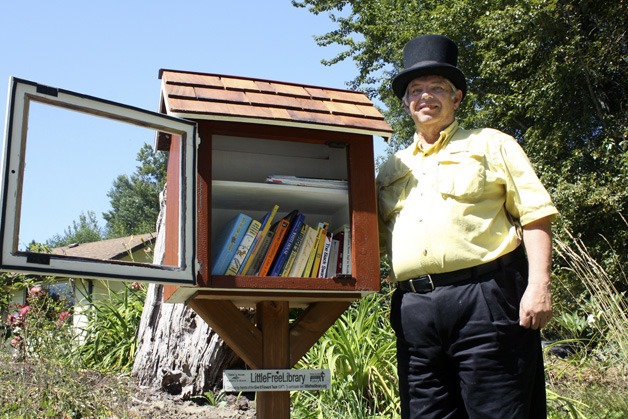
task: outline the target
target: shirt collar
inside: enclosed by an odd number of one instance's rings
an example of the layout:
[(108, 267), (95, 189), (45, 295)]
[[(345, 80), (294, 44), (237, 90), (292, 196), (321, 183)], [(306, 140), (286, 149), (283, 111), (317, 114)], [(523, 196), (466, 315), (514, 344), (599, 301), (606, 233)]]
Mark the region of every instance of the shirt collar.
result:
[(436, 153), (444, 148), (452, 138), (454, 134), (457, 130), (459, 125), (455, 119), (445, 130), (441, 131), (438, 140), (433, 144), (427, 148), (428, 149), (423, 150), (417, 133), (414, 134), (414, 154), (421, 153), (425, 155)]

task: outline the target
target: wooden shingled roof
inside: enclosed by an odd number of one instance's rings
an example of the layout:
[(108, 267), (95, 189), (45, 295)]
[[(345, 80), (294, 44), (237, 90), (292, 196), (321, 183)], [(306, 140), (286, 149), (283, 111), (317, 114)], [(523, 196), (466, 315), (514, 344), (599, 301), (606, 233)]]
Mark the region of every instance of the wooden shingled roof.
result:
[(390, 138), (392, 130), (367, 96), (361, 92), (244, 77), (169, 70), (160, 70), (159, 76), (162, 81), (161, 96), (161, 111), (174, 116), (194, 120), (220, 120), (275, 125), (286, 125), (306, 128), (360, 133)]

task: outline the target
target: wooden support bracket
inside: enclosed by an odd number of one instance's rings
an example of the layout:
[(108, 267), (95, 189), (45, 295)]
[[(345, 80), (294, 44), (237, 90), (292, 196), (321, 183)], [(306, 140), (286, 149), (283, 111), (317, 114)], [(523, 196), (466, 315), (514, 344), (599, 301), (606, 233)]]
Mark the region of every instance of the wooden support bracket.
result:
[[(257, 326), (252, 323), (238, 307), (228, 300), (211, 300), (199, 298), (193, 298), (187, 303), (231, 348), (251, 369), (288, 369), (293, 367), (350, 305), (350, 301), (315, 302), (308, 305), (291, 326), (289, 301), (261, 301), (256, 304), (256, 314)], [(290, 391), (279, 391), (277, 392), (258, 392), (256, 399), (256, 411), (259, 419), (287, 419), (290, 415)]]

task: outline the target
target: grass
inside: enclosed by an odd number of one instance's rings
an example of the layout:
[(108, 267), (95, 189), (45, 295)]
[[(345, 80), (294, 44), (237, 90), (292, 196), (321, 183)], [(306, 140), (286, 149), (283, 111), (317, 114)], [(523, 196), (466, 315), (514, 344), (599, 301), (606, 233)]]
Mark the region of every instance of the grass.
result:
[[(572, 313), (561, 313), (558, 320), (568, 337), (565, 341), (575, 350), (571, 356), (561, 358), (548, 354), (546, 358), (548, 379), (547, 383), (551, 416), (557, 418), (623, 418), (628, 416), (628, 381), (626, 377), (628, 370), (628, 306), (623, 293), (618, 292), (613, 283), (626, 282), (626, 276), (623, 270), (623, 278), (610, 278), (605, 271), (590, 255), (585, 245), (570, 234), (571, 244), (556, 239), (555, 246), (557, 254), (564, 263), (563, 269), (572, 274), (566, 278), (574, 278), (585, 286), (586, 292), (580, 295), (571, 294), (571, 298), (579, 302), (579, 309)], [(570, 287), (568, 283), (562, 282), (556, 285), (569, 292), (575, 287)]]
[(4, 389), (0, 394), (0, 418), (46, 418), (127, 417), (131, 394), (131, 382), (128, 376), (120, 375), (106, 374), (93, 370), (86, 370), (73, 367), (54, 360), (44, 359), (17, 361), (9, 355), (9, 351), (5, 345), (0, 352), (0, 380)]

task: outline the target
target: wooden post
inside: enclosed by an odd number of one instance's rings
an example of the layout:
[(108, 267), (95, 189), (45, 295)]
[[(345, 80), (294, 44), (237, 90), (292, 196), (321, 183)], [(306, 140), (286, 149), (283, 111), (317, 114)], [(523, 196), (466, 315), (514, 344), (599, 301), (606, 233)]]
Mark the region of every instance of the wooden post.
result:
[[(258, 327), (262, 333), (262, 355), (263, 369), (290, 369), (289, 312), (289, 303), (285, 301), (278, 302), (274, 301), (263, 301), (258, 303), (256, 312)], [(259, 419), (290, 419), (290, 391), (263, 391), (256, 394), (256, 411)]]

